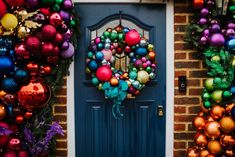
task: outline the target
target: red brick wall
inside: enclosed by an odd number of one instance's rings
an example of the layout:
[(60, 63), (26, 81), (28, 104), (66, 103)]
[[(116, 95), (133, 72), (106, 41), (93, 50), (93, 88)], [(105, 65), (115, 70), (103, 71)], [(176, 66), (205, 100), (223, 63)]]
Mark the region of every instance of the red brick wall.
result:
[[(175, 137), (174, 146), (174, 157), (184, 157), (186, 149), (191, 146), (194, 138), (195, 130), (192, 126), (192, 120), (200, 109), (200, 104), (201, 100), (200, 96), (203, 88), (203, 80), (206, 76), (206, 72), (199, 54), (200, 53), (193, 49), (193, 47), (188, 46), (184, 40), (185, 31), (188, 24), (193, 14), (193, 10), (191, 5), (192, 1), (184, 0), (176, 0), (174, 10), (175, 12), (174, 17), (175, 41), (174, 45), (175, 49), (175, 90), (174, 88), (175, 94), (175, 105), (174, 110), (175, 108), (174, 123), (174, 139)], [(178, 76), (183, 75), (187, 76), (187, 81), (188, 87), (186, 93), (179, 93), (178, 88)]]

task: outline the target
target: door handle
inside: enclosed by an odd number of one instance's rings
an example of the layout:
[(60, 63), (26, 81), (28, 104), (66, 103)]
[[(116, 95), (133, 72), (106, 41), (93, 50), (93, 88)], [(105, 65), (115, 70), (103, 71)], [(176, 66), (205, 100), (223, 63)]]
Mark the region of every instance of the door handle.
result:
[(157, 108), (157, 116), (159, 117), (163, 117), (164, 115), (164, 107), (162, 105), (158, 105)]

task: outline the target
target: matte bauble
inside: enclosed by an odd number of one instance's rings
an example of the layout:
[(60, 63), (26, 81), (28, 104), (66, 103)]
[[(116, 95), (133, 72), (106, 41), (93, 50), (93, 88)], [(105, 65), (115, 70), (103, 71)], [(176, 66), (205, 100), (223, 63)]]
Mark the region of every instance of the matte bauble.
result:
[(110, 68), (107, 66), (101, 66), (101, 68), (100, 66), (96, 72), (96, 74), (97, 78), (101, 81), (105, 81), (103, 82), (108, 81), (110, 80), (112, 76), (112, 72)]
[(228, 150), (231, 150), (234, 146), (235, 142), (235, 138), (234, 140), (233, 136), (229, 135), (222, 135), (220, 138), (220, 144)]
[(17, 157), (17, 155), (15, 151), (12, 151), (10, 150), (6, 152), (5, 153), (3, 156), (4, 157)]
[(0, 56), (0, 75), (8, 74), (14, 71), (15, 66), (13, 60), (11, 58), (4, 56)]
[(220, 145), (219, 141), (215, 140), (211, 140), (208, 144), (208, 146), (207, 147), (209, 152), (213, 154), (218, 155), (220, 154), (222, 150), (222, 146)]
[(43, 79), (39, 78), (34, 78), (32, 79), (31, 79), (28, 85), (22, 86), (20, 90), (17, 94), (18, 102), (19, 100), (20, 105), (26, 109), (30, 109), (41, 108), (47, 104), (51, 96), (51, 92), (49, 87), (45, 84)]
[(127, 34), (126, 32), (125, 40), (128, 45), (131, 46), (138, 44), (140, 41), (140, 35), (139, 34), (136, 30), (132, 29), (134, 30), (130, 30)]
[(11, 30), (17, 27), (18, 23), (18, 19), (17, 18), (14, 14), (6, 13), (1, 19), (1, 23), (4, 29), (9, 30)]
[(40, 52), (42, 44), (40, 40), (35, 36), (33, 36), (28, 38), (27, 37), (26, 44), (26, 49), (31, 52), (35, 54), (38, 54)]
[(222, 101), (223, 95), (223, 91), (221, 90), (217, 90), (213, 92), (212, 91), (211, 97), (213, 101), (217, 103), (221, 103)]
[(213, 91), (214, 89), (213, 85), (214, 79), (213, 78), (210, 78), (206, 79), (206, 80), (204, 84), (205, 88), (209, 91)]
[(50, 42), (44, 42), (43, 46), (42, 44), (42, 49), (41, 54), (44, 56), (49, 56), (53, 55), (53, 53), (54, 45)]
[(8, 143), (8, 147), (9, 149), (17, 151), (21, 149), (21, 143), (20, 139), (16, 138), (11, 138)]
[(149, 80), (149, 75), (146, 71), (142, 70), (143, 71), (139, 71), (137, 74), (137, 79), (139, 82), (144, 84), (148, 82)]
[(63, 21), (59, 13), (54, 13), (50, 15), (49, 20), (50, 24), (56, 27), (60, 26), (61, 25)]
[(215, 106), (214, 105), (210, 112), (210, 115), (215, 119), (219, 119), (223, 117), (225, 112), (225, 109), (222, 107), (218, 105)]
[(28, 151), (24, 150), (20, 150), (19, 152), (18, 150), (18, 157), (29, 157), (29, 155)]
[(5, 118), (7, 114), (6, 107), (2, 104), (0, 104), (0, 121), (4, 119)]
[(5, 78), (2, 82), (2, 89), (7, 92), (10, 93), (15, 93), (18, 89), (18, 85), (16, 81), (12, 78)]
[(194, 118), (193, 121), (193, 125), (197, 130), (201, 130), (204, 129), (204, 128), (206, 124), (206, 120), (201, 116), (198, 116)]
[(194, 9), (201, 9), (202, 8), (204, 4), (204, 0), (193, 0), (193, 5)]
[(68, 49), (65, 50), (61, 52), (61, 56), (64, 58), (70, 58), (74, 55), (75, 51), (75, 49), (72, 43), (69, 43), (69, 45)]
[(47, 40), (53, 40), (55, 37), (57, 32), (55, 27), (51, 25), (45, 25), (44, 27), (43, 25), (41, 32), (43, 37)]
[(97, 61), (102, 61), (104, 57), (104, 54), (102, 52), (98, 51), (97, 53), (96, 51), (95, 58)]
[(198, 149), (195, 147), (191, 147), (193, 148), (188, 148), (187, 152), (186, 153), (186, 157), (198, 157)]
[[(9, 137), (8, 135), (0, 135), (0, 147), (5, 146), (7, 144)], [(2, 127), (6, 129), (9, 129), (9, 125), (8, 124), (4, 122), (0, 122), (0, 127)]]
[(234, 131), (235, 129), (235, 121), (231, 118), (233, 117), (223, 117), (220, 121), (220, 129), (225, 133), (230, 133)]
[(206, 147), (207, 143), (208, 143), (207, 138), (204, 134), (198, 132), (195, 136), (194, 140), (195, 144), (196, 145), (201, 148), (202, 148)]
[(24, 4), (24, 0), (6, 0), (6, 3), (13, 7), (18, 7), (23, 5)]
[(0, 1), (0, 7), (1, 5), (0, 10), (0, 18), (4, 16), (6, 14), (7, 10), (5, 3), (1, 0)]
[(103, 49), (101, 52), (103, 53), (104, 57), (105, 60), (109, 61), (111, 59), (112, 55), (112, 51), (111, 50), (107, 50)]
[(17, 82), (22, 83), (24, 83), (28, 78), (28, 72), (27, 71), (22, 69), (19, 69), (15, 71), (14, 78)]
[(224, 45), (225, 44), (225, 40), (224, 36), (220, 33), (216, 33), (212, 35), (210, 41), (210, 46), (220, 47)]
[(203, 131), (205, 131), (205, 135), (210, 138), (214, 139), (219, 137), (221, 133), (220, 134), (219, 123), (215, 121), (211, 121), (213, 122), (207, 122), (205, 126), (205, 130)]
[(89, 62), (88, 66), (91, 71), (96, 71), (98, 69), (98, 65), (96, 61), (94, 60), (93, 60)]
[(146, 56), (147, 53), (147, 49), (142, 47), (141, 47), (137, 48), (137, 50), (135, 52), (136, 55), (145, 56)]

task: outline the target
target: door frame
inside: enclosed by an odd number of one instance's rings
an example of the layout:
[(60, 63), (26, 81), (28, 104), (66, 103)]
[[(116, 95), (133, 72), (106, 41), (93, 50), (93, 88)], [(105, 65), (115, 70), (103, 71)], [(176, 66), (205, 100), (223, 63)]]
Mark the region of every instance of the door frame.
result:
[[(165, 152), (165, 157), (173, 157), (174, 133), (174, 4), (173, 0), (169, 0), (166, 5), (166, 40), (167, 38), (166, 47), (166, 102), (166, 131)], [(70, 67), (70, 74), (67, 78), (67, 140), (68, 142), (67, 147), (68, 153), (68, 157), (76, 157), (75, 148), (76, 150), (75, 141), (75, 99), (74, 78), (74, 63), (72, 63)], [(138, 0), (100, 0), (101, 3), (106, 2), (106, 3), (115, 2), (119, 2), (132, 3), (141, 2)], [(97, 3), (97, 0), (78, 0), (78, 2), (75, 0), (75, 3), (85, 3), (83, 2), (90, 3)]]

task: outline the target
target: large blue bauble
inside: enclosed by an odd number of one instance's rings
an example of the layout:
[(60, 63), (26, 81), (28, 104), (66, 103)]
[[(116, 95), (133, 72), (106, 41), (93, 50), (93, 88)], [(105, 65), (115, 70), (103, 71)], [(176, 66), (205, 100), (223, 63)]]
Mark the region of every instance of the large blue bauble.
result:
[(228, 50), (231, 51), (235, 52), (235, 38), (231, 38), (233, 39), (228, 40), (226, 44)]
[(15, 71), (14, 78), (17, 82), (22, 83), (24, 83), (28, 78), (28, 72), (27, 71), (22, 69), (17, 69), (19, 70)]
[(13, 60), (8, 57), (4, 56), (0, 56), (0, 75), (8, 74), (14, 71), (15, 67)]
[(12, 78), (5, 78), (2, 82), (2, 88), (1, 86), (2, 90), (3, 90), (8, 93), (13, 93), (17, 92), (18, 88), (18, 85), (16, 81)]
[(88, 66), (90, 70), (95, 71), (98, 69), (98, 65), (96, 61), (93, 60), (89, 62)]
[(233, 86), (232, 88), (231, 86), (230, 92), (233, 94), (235, 94), (235, 86)]
[(104, 54), (102, 52), (98, 51), (97, 53), (96, 51), (95, 57), (97, 61), (102, 61), (104, 57)]
[(145, 56), (147, 55), (147, 49), (142, 47), (141, 47), (137, 48), (137, 49), (135, 53), (136, 55)]
[(231, 111), (231, 115), (233, 118), (234, 120), (235, 118), (235, 106), (234, 106)]

